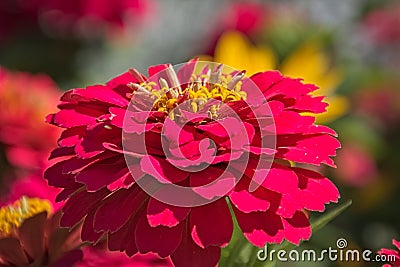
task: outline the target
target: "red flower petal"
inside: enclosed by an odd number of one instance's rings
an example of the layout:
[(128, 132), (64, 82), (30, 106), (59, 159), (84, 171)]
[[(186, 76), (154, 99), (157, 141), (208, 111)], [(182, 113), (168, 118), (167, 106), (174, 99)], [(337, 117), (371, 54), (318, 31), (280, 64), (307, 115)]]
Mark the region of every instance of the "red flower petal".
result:
[(135, 232), (136, 226), (140, 217), (145, 215), (139, 210), (137, 216), (132, 216), (124, 226), (117, 231), (113, 233), (108, 233), (108, 248), (112, 251), (125, 251), (128, 256), (132, 256), (138, 252), (135, 239)]
[(178, 207), (169, 205), (161, 202), (153, 198), (151, 198), (148, 205), (147, 210), (147, 216), (148, 222), (151, 227), (162, 226), (174, 227), (185, 219), (189, 212), (191, 208)]
[(165, 160), (165, 159), (149, 155), (145, 155), (142, 159), (140, 163), (142, 170), (146, 173), (154, 177), (162, 183), (177, 183), (186, 179), (189, 175), (189, 173), (176, 168)]
[(303, 240), (307, 240), (310, 238), (311, 234), (311, 227), (309, 221), (307, 217), (303, 212), (299, 211), (297, 212), (296, 212), (292, 218), (285, 218), (283, 221), (284, 229), (284, 233), (285, 239), (294, 244), (299, 245), (300, 241)]
[(97, 243), (104, 233), (102, 232), (96, 232), (94, 229), (94, 218), (96, 210), (97, 209), (91, 209), (85, 218), (82, 226), (81, 235), (82, 240)]
[(220, 257), (221, 249), (218, 247), (210, 246), (205, 249), (200, 248), (199, 246), (194, 243), (190, 235), (185, 235), (187, 236), (183, 238), (181, 243), (174, 253), (170, 256), (175, 266), (176, 267), (184, 267), (188, 266), (195, 267), (213, 267), (217, 266)]
[(79, 172), (76, 176), (76, 181), (80, 182), (85, 184), (88, 191), (96, 191), (107, 186), (109, 184), (117, 180), (126, 174), (126, 164), (123, 158), (119, 157), (115, 157), (113, 158), (109, 158), (105, 160), (96, 163), (86, 168)]
[[(191, 235), (195, 243), (202, 248), (212, 246), (225, 247), (229, 242), (231, 238), (233, 230), (233, 224), (231, 214), (225, 199), (223, 198), (219, 200), (203, 206), (192, 208), (190, 216), (190, 223)], [(212, 218), (209, 217), (212, 213)]]
[(102, 204), (98, 207), (94, 217), (94, 229), (98, 231), (109, 231), (114, 232), (120, 229), (127, 221), (131, 216), (135, 216), (135, 214), (140, 208), (148, 197), (137, 185), (135, 185), (128, 189), (120, 189), (116, 191), (103, 200)]
[(176, 249), (181, 241), (182, 236), (182, 232), (184, 224), (182, 223), (174, 227), (164, 227), (166, 226), (151, 227), (148, 223), (147, 218), (143, 216), (140, 218), (136, 228), (135, 234), (137, 246), (140, 253), (144, 254), (148, 252), (152, 252), (156, 253), (161, 257), (166, 257), (172, 254)]
[(279, 243), (283, 240), (284, 236), (284, 226), (280, 217), (274, 213), (268, 211), (266, 212), (258, 212), (244, 213), (240, 211), (234, 207), (233, 209), (235, 213), (238, 223), (243, 232), (245, 236), (250, 242), (256, 246), (260, 247), (264, 246), (266, 242), (271, 243)]
[(270, 205), (269, 201), (259, 198), (258, 198), (249, 192), (245, 189), (238, 191), (233, 191), (230, 193), (229, 198), (236, 208), (245, 213), (247, 213), (257, 211), (265, 211), (269, 209)]
[(299, 196), (300, 201), (303, 201), (302, 206), (308, 210), (319, 211), (325, 211), (325, 204), (332, 202), (337, 202), (340, 195), (338, 190), (336, 187), (329, 179), (318, 173), (313, 171), (300, 168), (292, 168), (296, 173), (299, 179), (299, 186), (303, 195), (304, 196)]
[(336, 167), (333, 161), (330, 157), (336, 155), (336, 151), (340, 146), (340, 142), (335, 138), (329, 135), (323, 134), (312, 134), (310, 135), (286, 135), (278, 136), (277, 140), (278, 152), (276, 156), (284, 159), (302, 163), (308, 163), (316, 165), (320, 165), (322, 163), (332, 167)]
[(63, 208), (64, 213), (60, 223), (60, 225), (64, 227), (67, 226), (72, 227), (77, 223), (88, 213), (92, 206), (96, 204), (100, 200), (104, 198), (109, 192), (106, 188), (92, 193), (83, 191), (77, 193), (71, 196), (65, 204)]

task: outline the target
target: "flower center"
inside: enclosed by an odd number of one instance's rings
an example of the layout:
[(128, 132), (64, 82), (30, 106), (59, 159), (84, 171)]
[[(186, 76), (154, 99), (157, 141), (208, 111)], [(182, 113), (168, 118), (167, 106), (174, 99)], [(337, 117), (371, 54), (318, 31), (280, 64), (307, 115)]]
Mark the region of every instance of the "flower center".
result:
[(37, 198), (28, 198), (24, 196), (9, 205), (0, 208), (0, 235), (6, 236), (14, 232), (23, 222), (25, 220), (34, 216), (35, 215), (45, 211), (49, 213), (51, 210), (51, 205), (49, 201)]
[[(247, 95), (241, 88), (242, 83), (241, 81), (244, 76), (245, 72), (239, 72), (234, 75), (222, 73), (222, 65), (219, 65), (212, 73), (210, 69), (206, 74), (197, 75), (193, 74), (188, 84), (180, 85), (177, 77), (172, 67), (166, 69), (167, 75), (170, 81), (170, 85), (164, 78), (159, 78), (159, 87), (156, 88), (157, 84), (154, 82), (143, 82), (139, 85), (135, 84), (130, 85), (136, 89), (136, 93), (139, 91), (148, 95), (154, 100), (153, 111), (159, 111), (168, 113), (172, 120), (177, 115), (176, 112), (171, 112), (180, 104), (188, 105), (191, 112), (206, 111), (212, 119), (218, 117), (218, 111), (221, 104), (233, 101), (245, 100)], [(214, 99), (218, 100), (217, 104), (210, 105), (204, 110), (205, 105), (209, 99)]]

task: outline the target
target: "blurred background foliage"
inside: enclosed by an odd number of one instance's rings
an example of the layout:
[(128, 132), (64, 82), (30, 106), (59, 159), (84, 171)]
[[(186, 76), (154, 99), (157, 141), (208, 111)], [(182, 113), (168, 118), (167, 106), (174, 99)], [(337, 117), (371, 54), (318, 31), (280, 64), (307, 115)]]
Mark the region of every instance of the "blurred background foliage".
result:
[[(343, 146), (336, 159), (337, 169), (323, 169), (339, 188), (343, 200), (353, 199), (353, 206), (315, 235), (305, 246), (325, 248), (334, 245), (339, 237), (346, 238), (352, 247), (367, 248), (375, 251), (382, 247), (390, 247), (391, 239), (400, 237), (400, 178), (399, 174), (400, 160), (400, 7), (399, 1), (365, 0), (343, 0), (217, 1), (150, 0), (122, 1), (72, 1), (58, 5), (54, 3), (63, 1), (35, 0), (31, 1), (1, 0), (0, 5), (0, 65), (10, 72), (46, 73), (62, 90), (104, 82), (131, 67), (146, 71), (147, 66), (162, 63), (180, 63), (194, 57), (216, 60), (234, 67), (248, 69), (248, 74), (267, 69), (278, 69), (288, 76), (303, 78), (306, 82), (315, 83), (322, 88), (315, 93), (326, 95), (330, 106), (327, 114), (318, 118), (319, 122), (332, 126), (338, 133)], [(32, 110), (41, 109), (52, 101), (46, 112), (54, 111), (55, 101), (46, 96), (49, 92), (29, 89), (30, 81), (5, 87), (4, 76), (0, 74), (0, 131), (0, 163), (3, 186), (1, 194), (7, 194), (7, 184), (27, 173), (26, 168), (10, 160), (9, 148), (16, 145), (4, 137), (8, 126), (19, 118), (9, 119), (11, 115), (28, 105)], [(315, 266), (364, 266), (360, 263), (327, 263)], [(28, 134), (44, 139), (43, 132), (35, 133), (37, 127), (31, 127)], [(44, 124), (44, 119), (34, 119), (35, 126)], [(311, 263), (294, 263), (293, 266), (311, 266)], [(9, 97), (13, 89), (20, 97)], [(34, 145), (33, 150), (43, 149)], [(92, 8), (91, 4), (102, 8)]]

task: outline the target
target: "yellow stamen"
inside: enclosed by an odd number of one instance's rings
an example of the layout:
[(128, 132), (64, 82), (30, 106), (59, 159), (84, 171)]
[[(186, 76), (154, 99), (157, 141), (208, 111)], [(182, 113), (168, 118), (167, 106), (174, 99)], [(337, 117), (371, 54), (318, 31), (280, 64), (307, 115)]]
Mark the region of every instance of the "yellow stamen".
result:
[(0, 208), (0, 236), (6, 236), (14, 232), (23, 222), (25, 220), (35, 215), (45, 211), (50, 214), (51, 210), (51, 205), (49, 201), (37, 198), (28, 198), (24, 196), (23, 197), (11, 204), (7, 206)]
[[(139, 87), (147, 89), (150, 94), (155, 99), (153, 109), (156, 111), (167, 112), (172, 119), (179, 115), (179, 111), (177, 114), (171, 114), (172, 110), (184, 101), (190, 101), (190, 106), (193, 112), (197, 112), (203, 108), (208, 99), (217, 99), (222, 102), (225, 103), (233, 101), (245, 100), (247, 96), (245, 92), (241, 90), (242, 82), (241, 80), (244, 76), (244, 71), (238, 73), (232, 77), (232, 75), (222, 74), (222, 65), (218, 65), (213, 72), (209, 69), (207, 73), (198, 75), (192, 74), (189, 84), (186, 84), (186, 88), (181, 87), (177, 82), (176, 75), (171, 67), (166, 71), (171, 84), (161, 77), (159, 80), (159, 87), (162, 89), (156, 89), (156, 84), (153, 82), (142, 82)], [(213, 118), (218, 117), (219, 105), (214, 105), (207, 111)]]

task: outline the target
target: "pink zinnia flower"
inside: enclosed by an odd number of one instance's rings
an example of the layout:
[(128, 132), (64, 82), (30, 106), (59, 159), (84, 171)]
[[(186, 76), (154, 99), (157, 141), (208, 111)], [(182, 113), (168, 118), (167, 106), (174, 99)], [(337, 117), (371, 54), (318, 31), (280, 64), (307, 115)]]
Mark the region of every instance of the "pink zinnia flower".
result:
[(381, 256), (385, 256), (385, 258), (391, 263), (389, 264), (384, 264), (383, 267), (400, 267), (400, 252), (399, 254), (400, 246), (400, 242), (397, 241), (393, 239), (392, 243), (393, 243), (394, 246), (396, 246), (397, 250), (395, 250), (383, 248), (379, 251), (378, 252)]
[[(59, 141), (59, 147), (52, 152), (51, 158), (67, 157), (46, 170), (45, 177), (51, 185), (63, 188), (57, 200), (67, 200), (63, 210), (62, 226), (72, 227), (83, 219), (82, 239), (95, 242), (107, 234), (109, 250), (124, 251), (128, 254), (154, 252), (163, 257), (170, 256), (176, 266), (215, 266), (219, 260), (221, 247), (228, 245), (232, 234), (233, 224), (227, 201), (231, 203), (233, 212), (246, 238), (253, 244), (260, 247), (267, 243), (279, 243), (285, 239), (295, 244), (310, 237), (311, 229), (305, 210), (323, 211), (327, 203), (338, 200), (338, 190), (329, 179), (314, 171), (301, 167), (293, 167), (294, 163), (335, 166), (332, 158), (340, 144), (335, 137), (335, 132), (327, 127), (314, 124), (315, 117), (302, 115), (303, 112), (314, 113), (324, 112), (327, 105), (322, 101), (323, 97), (314, 97), (310, 95), (316, 86), (283, 76), (277, 71), (261, 72), (247, 79), (242, 72), (234, 71), (226, 74), (220, 65), (213, 69), (207, 67), (199, 74), (195, 74), (196, 60), (183, 65), (176, 74), (169, 64), (149, 67), (149, 79), (135, 70), (124, 73), (105, 84), (70, 90), (61, 97), (60, 111), (47, 117), (48, 122), (65, 129)], [(179, 187), (185, 195), (167, 191)]]

